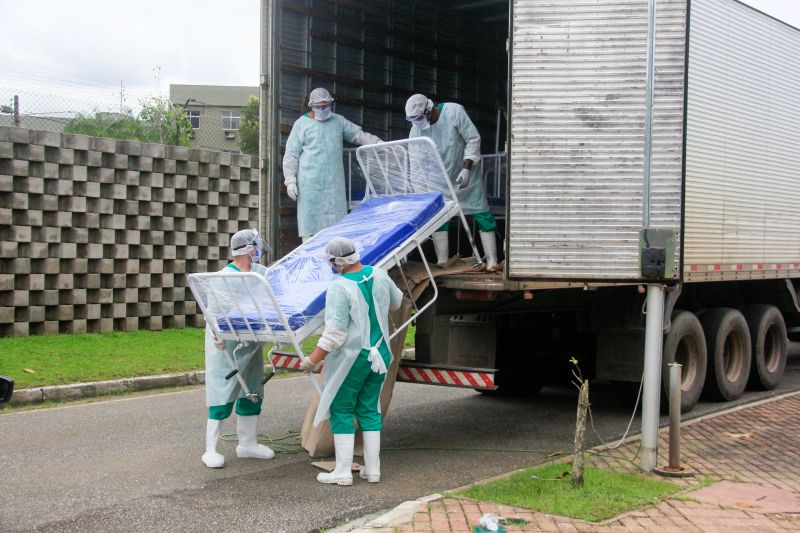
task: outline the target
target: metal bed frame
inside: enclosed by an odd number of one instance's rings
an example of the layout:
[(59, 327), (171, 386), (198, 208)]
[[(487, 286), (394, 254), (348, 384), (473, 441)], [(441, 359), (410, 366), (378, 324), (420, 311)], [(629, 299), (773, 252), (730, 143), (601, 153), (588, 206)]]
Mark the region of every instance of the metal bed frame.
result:
[[(298, 368), (306, 356), (301, 347), (302, 341), (318, 330), (324, 323), (324, 309), (311, 317), (300, 327), (293, 330), (266, 277), (253, 272), (214, 272), (189, 274), (188, 284), (208, 325), (217, 339), (238, 342), (237, 346), (245, 342), (275, 343), (266, 355), (273, 372), (266, 375), (264, 384), (275, 374), (272, 352), (284, 345), (290, 345), (299, 359), (293, 368)], [(446, 190), (441, 184), (426, 190), (424, 184), (414, 183), (410, 176), (409, 146), (433, 152), (441, 172), (445, 176), (444, 166), (433, 142), (423, 137), (359, 147), (357, 156), (367, 181), (367, 197), (386, 196), (434, 191), (443, 193), (445, 205), (410, 236), (375, 262), (372, 266), (388, 270), (397, 265), (408, 289), (402, 267), (405, 258), (416, 249), (420, 254), (433, 290), (432, 298), (420, 308), (414, 303), (416, 314), (422, 313), (434, 303), (438, 295), (438, 290), (428, 263), (422, 250), (422, 242), (433, 234), (440, 226), (454, 217), (458, 216), (468, 236), (478, 263), (480, 259), (474, 239), (449, 178), (445, 180)], [(250, 391), (240, 373), (233, 349), (229, 352), (227, 347), (223, 350), (233, 370), (225, 379), (236, 377), (246, 397), (256, 402), (259, 396)], [(248, 288), (246, 302), (228, 297), (234, 306), (219, 313), (209, 309), (209, 294), (219, 301), (229, 295), (242, 294), (241, 287)], [(391, 170), (404, 169), (409, 173), (408, 182), (397, 184), (397, 175), (390, 176)], [(401, 325), (396, 327), (387, 342), (408, 326), (416, 317), (413, 316)], [(382, 159), (368, 159), (372, 151), (379, 152)], [(321, 392), (319, 382), (310, 376), (317, 393)], [(270, 323), (268, 316), (277, 316), (279, 324)], [(244, 327), (234, 328), (234, 320), (243, 322)], [(319, 234), (306, 242), (328, 237)], [(255, 294), (266, 295), (267, 301), (259, 300)], [(282, 258), (270, 266), (270, 270), (283, 262)], [(220, 328), (219, 320), (226, 324), (228, 328)]]

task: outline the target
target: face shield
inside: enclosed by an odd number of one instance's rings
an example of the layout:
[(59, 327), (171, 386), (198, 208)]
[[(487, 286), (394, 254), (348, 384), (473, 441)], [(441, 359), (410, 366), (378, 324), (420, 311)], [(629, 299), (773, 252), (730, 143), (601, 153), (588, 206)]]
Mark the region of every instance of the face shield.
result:
[(232, 256), (249, 255), (253, 262), (258, 262), (264, 254), (270, 250), (269, 246), (260, 236), (257, 230), (253, 229), (248, 229), (236, 233), (231, 240)]
[(315, 120), (322, 122), (330, 118), (332, 113), (331, 106), (333, 99), (329, 92), (323, 88), (316, 88), (309, 94), (309, 107), (313, 110)]
[(323, 122), (329, 119), (332, 113), (330, 103), (323, 103), (310, 106), (313, 111), (315, 120)]

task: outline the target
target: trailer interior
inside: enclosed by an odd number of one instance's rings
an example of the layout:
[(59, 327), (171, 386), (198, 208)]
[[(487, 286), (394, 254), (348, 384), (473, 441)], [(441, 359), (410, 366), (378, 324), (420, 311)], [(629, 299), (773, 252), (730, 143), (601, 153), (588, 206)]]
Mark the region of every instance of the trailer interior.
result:
[[(462, 103), (482, 135), (481, 153), (488, 156), (505, 151), (506, 127), (504, 116), (507, 98), (508, 62), (506, 48), (509, 2), (505, 0), (425, 1), (391, 0), (357, 1), (353, 0), (283, 0), (279, 5), (275, 39), (279, 47), (279, 123), (281, 152), (294, 121), (306, 111), (305, 100), (310, 90), (319, 86), (327, 87), (336, 99), (334, 110), (385, 141), (407, 138), (410, 125), (405, 119), (404, 108), (407, 97), (420, 92), (437, 102)], [(499, 218), (505, 215), (504, 156), (487, 158), (484, 171), (491, 193), (491, 207)], [(279, 236), (281, 256), (299, 245), (293, 204), (283, 194)], [(346, 173), (352, 173), (351, 198), (357, 199), (364, 193), (354, 156), (349, 166), (346, 153)]]

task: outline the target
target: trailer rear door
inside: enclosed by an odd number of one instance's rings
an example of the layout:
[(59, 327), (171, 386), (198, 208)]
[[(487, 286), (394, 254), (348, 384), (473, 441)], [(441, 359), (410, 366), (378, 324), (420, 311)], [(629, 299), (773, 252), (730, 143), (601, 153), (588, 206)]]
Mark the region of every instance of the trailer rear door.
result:
[[(639, 265), (640, 232), (643, 224), (643, 192), (648, 12), (648, 0), (513, 0), (511, 38), (510, 149), (507, 276), (514, 278), (540, 278), (578, 280), (640, 280)], [(674, 230), (676, 244), (680, 243), (687, 0), (657, 0), (657, 7), (650, 227)], [(666, 277), (678, 277), (677, 265)]]

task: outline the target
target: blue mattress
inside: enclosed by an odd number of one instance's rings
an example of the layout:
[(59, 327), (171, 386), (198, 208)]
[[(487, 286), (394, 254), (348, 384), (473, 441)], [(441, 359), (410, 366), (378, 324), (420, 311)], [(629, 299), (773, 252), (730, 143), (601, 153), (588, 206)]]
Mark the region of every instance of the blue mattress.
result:
[[(420, 193), (384, 197), (374, 197), (363, 202), (338, 223), (318, 233), (313, 239), (297, 248), (269, 269), (268, 281), (292, 330), (298, 329), (323, 310), (327, 288), (338, 277), (332, 271), (324, 248), (333, 237), (348, 237), (361, 247), (361, 260), (363, 264), (373, 265), (410, 237), (445, 206), (441, 193)], [(255, 316), (248, 313), (247, 320), (243, 317), (229, 317), (234, 329), (247, 329), (247, 322), (253, 330), (265, 329), (266, 325)], [(267, 313), (267, 320), (272, 330), (283, 330), (278, 312)], [(227, 332), (231, 327), (223, 320), (219, 320), (220, 329)], [(271, 307), (266, 303), (265, 308)]]

